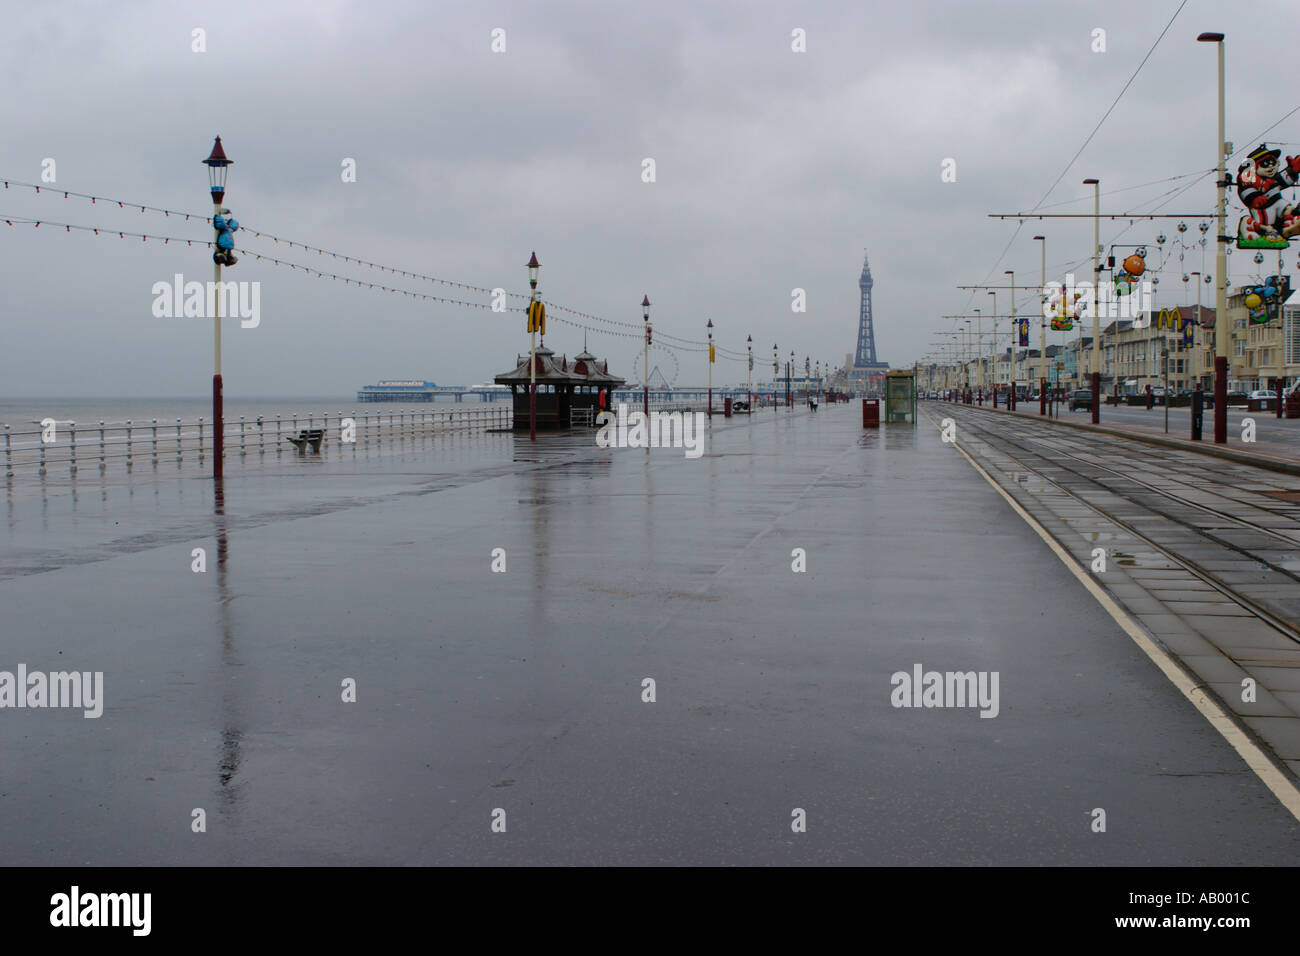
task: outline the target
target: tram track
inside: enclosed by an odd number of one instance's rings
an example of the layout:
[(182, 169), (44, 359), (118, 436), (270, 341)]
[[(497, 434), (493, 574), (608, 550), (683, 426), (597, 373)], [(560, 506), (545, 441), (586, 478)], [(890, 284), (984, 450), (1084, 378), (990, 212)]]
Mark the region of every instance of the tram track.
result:
[[(1241, 607), (1292, 641), (1300, 645), (1300, 623), (1282, 608), (1272, 608), (1248, 594), (1204, 564), (1162, 541), (1081, 491), (1089, 487), (1136, 506), (1209, 543), (1259, 567), (1289, 584), (1295, 583), (1295, 596), (1300, 600), (1300, 574), (1279, 563), (1275, 557), (1201, 526), (1180, 510), (1209, 516), (1217, 522), (1300, 550), (1300, 538), (1178, 494), (1095, 459), (1103, 453), (1093, 450), (1090, 458), (1071, 452), (1069, 439), (1055, 434), (1034, 434), (1039, 424), (1002, 417), (995, 420), (1018, 427), (1021, 433), (1013, 436), (982, 423), (979, 416), (956, 408), (950, 416), (992, 450), (1009, 458), (1051, 487), (1094, 512)], [(1103, 448), (1118, 446), (1122, 439), (1090, 435), (1090, 442)], [(1289, 514), (1248, 504), (1279, 519), (1294, 521)], [(1114, 486), (1118, 483), (1130, 483), (1143, 490), (1135, 494)], [(1112, 477), (1111, 483), (1097, 478), (1097, 470)], [(1173, 502), (1174, 508), (1157, 506), (1163, 502)], [(1083, 468), (1070, 466), (1066, 461), (1078, 462)], [(928, 408), (925, 415), (938, 424)], [(1069, 486), (1083, 481), (1083, 489)], [(1073, 480), (1064, 482), (1061, 473)], [(1145, 445), (1140, 452), (1150, 454)]]

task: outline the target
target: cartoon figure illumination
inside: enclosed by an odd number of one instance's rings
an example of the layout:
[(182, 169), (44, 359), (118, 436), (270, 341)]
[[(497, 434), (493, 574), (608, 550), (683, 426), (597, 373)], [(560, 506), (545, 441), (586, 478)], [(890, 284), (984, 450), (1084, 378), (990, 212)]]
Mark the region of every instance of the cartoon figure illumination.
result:
[(1237, 192), (1248, 213), (1239, 222), (1237, 248), (1286, 248), (1290, 237), (1300, 234), (1300, 213), (1293, 204), (1286, 201), (1282, 194), (1283, 189), (1295, 187), (1300, 181), (1300, 156), (1287, 157), (1285, 165), (1279, 165), (1280, 150), (1268, 148), (1266, 144), (1260, 144), (1238, 168)]
[(1075, 292), (1073, 308), (1067, 300), (1065, 292), (1059, 292), (1053, 305), (1054, 314), (1051, 323), (1051, 329), (1057, 331), (1069, 331), (1073, 329), (1073, 322), (1077, 316), (1078, 302), (1082, 295)]
[(1140, 248), (1136, 253), (1126, 258), (1122, 264), (1122, 271), (1115, 274), (1115, 291), (1117, 295), (1127, 295), (1131, 293), (1134, 286), (1145, 271), (1145, 248)]
[(1248, 287), (1244, 300), (1250, 323), (1263, 324), (1279, 317), (1281, 305), (1289, 295), (1290, 290), (1289, 277), (1267, 276), (1263, 285)]

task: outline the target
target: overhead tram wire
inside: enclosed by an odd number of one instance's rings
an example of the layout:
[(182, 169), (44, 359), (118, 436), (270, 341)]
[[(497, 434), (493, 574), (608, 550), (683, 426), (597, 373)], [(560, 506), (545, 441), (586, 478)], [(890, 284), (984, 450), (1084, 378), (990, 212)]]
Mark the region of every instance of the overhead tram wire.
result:
[[(1185, 6), (1188, 0), (1182, 0), (1179, 6), (1107, 110), (1056, 179), (1035, 205), (1034, 210), (1040, 208), (1089, 144), (1118, 104)], [(1001, 264), (1014, 241), (1023, 227), (1023, 221), (1018, 224), (1013, 236), (986, 275), (983, 281), (987, 282)], [(976, 293), (973, 290), (963, 311), (968, 311)]]
[(1131, 75), (1101, 118), (1054, 182), (1035, 205), (1034, 210), (1039, 208), (1073, 166), (1119, 103), (1185, 6), (1189, 0), (1182, 0), (1179, 6)]

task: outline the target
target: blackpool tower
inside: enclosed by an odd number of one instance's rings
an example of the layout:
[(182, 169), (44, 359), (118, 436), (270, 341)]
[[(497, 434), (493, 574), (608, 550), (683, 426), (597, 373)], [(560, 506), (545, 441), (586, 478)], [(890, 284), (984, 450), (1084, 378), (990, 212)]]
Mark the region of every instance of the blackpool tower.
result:
[(856, 391), (881, 392), (885, 374), (889, 369), (888, 363), (878, 362), (876, 354), (872, 308), (872, 296), (873, 280), (866, 254), (859, 280), (860, 298), (859, 329), (853, 365), (849, 372), (849, 387)]

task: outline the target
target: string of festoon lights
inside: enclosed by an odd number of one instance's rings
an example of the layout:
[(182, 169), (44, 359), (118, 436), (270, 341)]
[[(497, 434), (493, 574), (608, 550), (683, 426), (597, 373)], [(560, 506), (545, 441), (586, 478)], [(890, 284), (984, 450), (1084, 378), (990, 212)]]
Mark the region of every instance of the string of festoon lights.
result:
[[(301, 250), (395, 276), (429, 282), (451, 288), (493, 296), (498, 293), (495, 289), (398, 268), (327, 249), (295, 239), (290, 239), (241, 224), (240, 232), (259, 239), (268, 239), (277, 245), (284, 243), (291, 249)], [(166, 217), (175, 216), (207, 223), (211, 221), (211, 215), (170, 209), (152, 204), (123, 200), (12, 179), (0, 179), (5, 189), (13, 187), (30, 188), (38, 195), (62, 195), (66, 199), (73, 197), (89, 200), (93, 204), (100, 202), (115, 203), (122, 209), (137, 209), (141, 212), (161, 213)], [(463, 300), (393, 289), (380, 283), (369, 283), (317, 270), (273, 256), (259, 254), (243, 248), (244, 254), (253, 256), (256, 260), (288, 265), (295, 271), (299, 270), (336, 280), (343, 277), (345, 283), (385, 291), (395, 292), (423, 300), (491, 310), (488, 306)], [(559, 304), (547, 302), (548, 313), (558, 312), (602, 325), (628, 329), (633, 331), (618, 334), (638, 339), (644, 334), (642, 324), (594, 315)], [(681, 351), (702, 351), (707, 349), (707, 342), (659, 332), (659, 338), (681, 343)], [(83, 227), (98, 232), (118, 232), (121, 238), (128, 236), (161, 239), (166, 243), (172, 241), (199, 242), (208, 247), (212, 243), (103, 228)], [(746, 354), (717, 345), (715, 351), (726, 358), (737, 361), (746, 361)], [(610, 330), (586, 326), (575, 322), (564, 323), (603, 334), (616, 334)], [(506, 291), (506, 295), (514, 299), (531, 301), (531, 294)], [(30, 221), (20, 217), (12, 217), (14, 222)], [(84, 228), (72, 225), (67, 230)], [(684, 346), (697, 346), (693, 350)]]
[[(400, 295), (413, 299), (489, 312), (501, 312), (488, 303), (475, 302), (402, 289), (329, 272), (277, 257), (240, 249), (241, 253), (258, 261), (268, 262), (276, 267), (287, 266), (289, 270), (332, 281), (344, 281), (346, 285)], [(0, 220), (8, 226), (31, 225), (34, 229), (44, 226), (69, 233), (74, 231), (91, 233), (96, 236), (117, 237), (122, 240), (139, 238), (143, 243), (152, 240), (168, 245), (172, 242), (183, 243), (189, 247), (212, 248), (213, 241), (87, 225), (12, 215), (0, 214)], [(641, 330), (626, 332), (593, 326), (552, 315), (554, 321), (597, 334), (640, 340), (643, 336)], [(703, 351), (707, 348), (694, 348), (666, 344), (661, 347), (677, 351)], [(739, 361), (744, 359), (724, 355), (728, 360)], [(546, 303), (549, 311), (552, 307), (551, 303)], [(489, 295), (494, 291), (485, 290)]]

